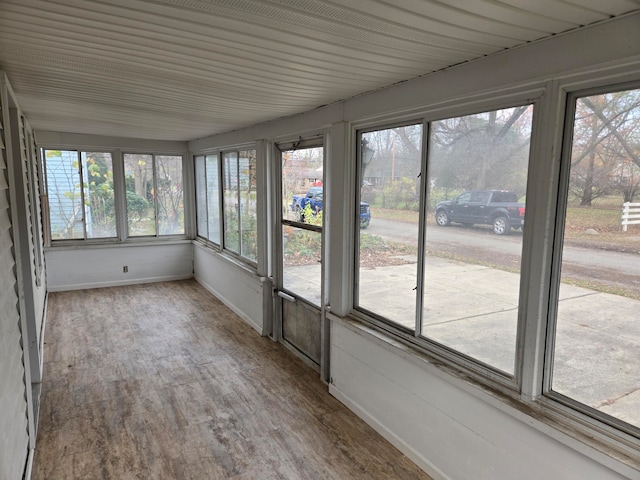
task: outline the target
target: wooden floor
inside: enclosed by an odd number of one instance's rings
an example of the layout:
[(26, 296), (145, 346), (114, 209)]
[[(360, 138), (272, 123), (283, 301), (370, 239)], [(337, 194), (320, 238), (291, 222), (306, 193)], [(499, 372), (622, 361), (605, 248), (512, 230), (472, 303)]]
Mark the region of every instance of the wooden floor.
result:
[(411, 462), (329, 394), (316, 373), (280, 345), (258, 335), (194, 280), (50, 294), (46, 333), (44, 379), (33, 480), (44, 479), (260, 479), (429, 479)]

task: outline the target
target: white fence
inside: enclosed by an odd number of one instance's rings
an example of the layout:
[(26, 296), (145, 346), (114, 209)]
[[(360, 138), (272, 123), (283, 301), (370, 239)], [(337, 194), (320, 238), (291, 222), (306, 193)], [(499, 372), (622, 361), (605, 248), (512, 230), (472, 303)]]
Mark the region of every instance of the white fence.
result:
[(624, 202), (621, 217), (622, 230), (625, 232), (627, 231), (627, 226), (634, 224), (640, 224), (640, 203), (636, 203)]

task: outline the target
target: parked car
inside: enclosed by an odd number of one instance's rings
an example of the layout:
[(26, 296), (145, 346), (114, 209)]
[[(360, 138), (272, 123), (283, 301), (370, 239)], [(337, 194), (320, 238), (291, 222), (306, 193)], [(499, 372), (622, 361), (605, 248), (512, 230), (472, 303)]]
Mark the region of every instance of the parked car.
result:
[(438, 226), (447, 226), (454, 221), (468, 226), (475, 224), (487, 224), (493, 226), (493, 232), (498, 235), (509, 234), (512, 228), (524, 228), (525, 204), (519, 203), (516, 192), (505, 190), (483, 190), (481, 191), (469, 191), (463, 193), (453, 200), (439, 202), (436, 206), (435, 219)]
[[(323, 209), (323, 187), (317, 186), (315, 187), (310, 187), (305, 195), (294, 195), (290, 206), (291, 210), (295, 212), (297, 219), (301, 222), (305, 222), (305, 211), (308, 204), (313, 215), (315, 215)], [(370, 225), (371, 216), (369, 204), (360, 201), (360, 209), (359, 213), (360, 221), (360, 228), (366, 228)]]

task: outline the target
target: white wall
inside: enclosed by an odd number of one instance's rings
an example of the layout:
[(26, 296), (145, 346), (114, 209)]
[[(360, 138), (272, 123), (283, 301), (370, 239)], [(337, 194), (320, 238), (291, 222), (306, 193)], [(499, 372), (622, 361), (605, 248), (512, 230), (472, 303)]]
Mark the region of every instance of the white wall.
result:
[(266, 313), (263, 308), (263, 297), (264, 283), (260, 276), (231, 259), (195, 241), (194, 246), (194, 273), (197, 281), (229, 307), (259, 333), (268, 333), (263, 331)]
[[(500, 479), (537, 480), (542, 479), (565, 480), (618, 480), (625, 478), (639, 478), (637, 473), (628, 468), (629, 477), (617, 473), (544, 433), (549, 427), (526, 415), (459, 379), (443, 372), (419, 355), (408, 350), (400, 351), (378, 336), (334, 317), (331, 328), (331, 377), (330, 392), (357, 413), (436, 479), (454, 479), (495, 480)], [(584, 449), (575, 439), (566, 436), (565, 441)], [(586, 450), (588, 454), (598, 456), (599, 452)]]
[[(45, 253), (47, 268), (47, 285), (49, 291), (59, 291), (174, 280), (193, 278), (193, 249), (190, 241), (185, 240), (173, 243), (147, 242), (101, 246), (64, 247), (58, 246), (47, 249)], [(128, 266), (128, 273), (123, 272), (123, 266)]]

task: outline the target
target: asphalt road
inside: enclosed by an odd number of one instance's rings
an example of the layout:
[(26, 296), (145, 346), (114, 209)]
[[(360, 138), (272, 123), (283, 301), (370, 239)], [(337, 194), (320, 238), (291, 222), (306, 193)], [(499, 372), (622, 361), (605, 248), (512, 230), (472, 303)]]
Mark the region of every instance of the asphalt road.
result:
[[(466, 227), (454, 224), (447, 227), (439, 227), (430, 223), (427, 227), (427, 236), (430, 243), (435, 249), (441, 246), (450, 251), (453, 245), (466, 249), (471, 248), (503, 255), (519, 257), (521, 253), (523, 236), (521, 231), (512, 231), (511, 235), (501, 236), (494, 235), (489, 226), (480, 226)], [(633, 274), (640, 275), (640, 255), (630, 253), (592, 249), (566, 245), (563, 252), (563, 261), (565, 266), (571, 265), (584, 270), (593, 270), (596, 277), (600, 275), (603, 270), (614, 272), (628, 276)], [(373, 218), (366, 232), (375, 235), (391, 240), (415, 245), (418, 231), (418, 226), (404, 222)]]

